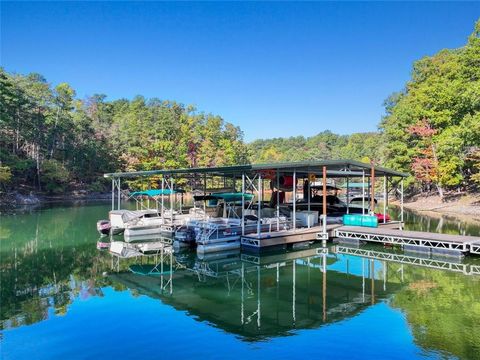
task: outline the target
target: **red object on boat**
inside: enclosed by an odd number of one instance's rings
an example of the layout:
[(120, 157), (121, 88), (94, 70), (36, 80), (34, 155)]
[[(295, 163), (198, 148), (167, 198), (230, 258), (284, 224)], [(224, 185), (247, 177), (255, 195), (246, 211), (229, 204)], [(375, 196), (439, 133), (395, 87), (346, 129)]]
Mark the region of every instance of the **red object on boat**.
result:
[(99, 220), (97, 223), (97, 230), (98, 230), (100, 234), (107, 235), (110, 233), (111, 225), (110, 221), (108, 220)]
[(283, 175), (279, 177), (279, 184), (281, 188), (293, 188), (293, 184), (294, 184), (293, 180), (293, 176)]
[(388, 214), (376, 213), (375, 214), (376, 218), (377, 217), (379, 223), (388, 222), (391, 220), (390, 216)]
[(101, 250), (105, 249), (109, 249), (110, 247), (110, 242), (104, 242), (98, 241), (97, 244), (97, 249)]

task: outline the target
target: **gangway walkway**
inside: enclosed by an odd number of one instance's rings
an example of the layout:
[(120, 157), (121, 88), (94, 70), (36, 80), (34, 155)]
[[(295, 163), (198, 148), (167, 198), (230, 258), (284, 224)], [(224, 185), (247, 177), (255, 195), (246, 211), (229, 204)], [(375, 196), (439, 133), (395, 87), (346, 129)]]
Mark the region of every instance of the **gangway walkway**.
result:
[(425, 251), (439, 254), (450, 255), (461, 255), (469, 253), (476, 254), (480, 254), (480, 238), (471, 236), (455, 235), (415, 231), (410, 231), (382, 228), (374, 228), (351, 226), (343, 226), (334, 230), (334, 236), (338, 238), (357, 241), (374, 242), (395, 245), (399, 245), (410, 251)]

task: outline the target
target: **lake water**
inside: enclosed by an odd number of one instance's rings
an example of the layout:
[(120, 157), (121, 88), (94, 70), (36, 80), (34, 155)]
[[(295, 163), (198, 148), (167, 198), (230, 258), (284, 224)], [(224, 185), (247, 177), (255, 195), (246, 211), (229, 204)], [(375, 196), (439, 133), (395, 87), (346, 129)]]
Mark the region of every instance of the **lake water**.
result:
[[(106, 217), (110, 204), (97, 204), (57, 206), (21, 214), (0, 217), (1, 286), (0, 291), (1, 359), (14, 359), (187, 358), (257, 358), (416, 359), (480, 359), (480, 258), (468, 258), (461, 262), (451, 259), (421, 262), (416, 256), (397, 257), (392, 261), (384, 258), (401, 253), (378, 245), (360, 247), (360, 251), (342, 246), (329, 246), (327, 251), (313, 246), (255, 256), (237, 252), (213, 259), (198, 259), (195, 254), (184, 252), (164, 257), (163, 274), (143, 275), (139, 273), (153, 271), (159, 260), (154, 258), (122, 260), (116, 269), (109, 254), (96, 249), (97, 234), (95, 221)], [(406, 213), (407, 228), (480, 236), (480, 225), (445, 219), (441, 220)]]

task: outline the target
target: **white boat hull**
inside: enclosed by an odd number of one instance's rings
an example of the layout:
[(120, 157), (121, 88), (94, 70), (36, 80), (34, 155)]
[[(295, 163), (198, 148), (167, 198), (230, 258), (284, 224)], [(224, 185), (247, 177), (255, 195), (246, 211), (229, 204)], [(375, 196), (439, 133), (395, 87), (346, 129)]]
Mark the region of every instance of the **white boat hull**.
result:
[(208, 244), (202, 245), (204, 244), (199, 244), (197, 247), (197, 254), (203, 254), (217, 252), (232, 250), (240, 249), (240, 241), (230, 241), (228, 242), (218, 243)]

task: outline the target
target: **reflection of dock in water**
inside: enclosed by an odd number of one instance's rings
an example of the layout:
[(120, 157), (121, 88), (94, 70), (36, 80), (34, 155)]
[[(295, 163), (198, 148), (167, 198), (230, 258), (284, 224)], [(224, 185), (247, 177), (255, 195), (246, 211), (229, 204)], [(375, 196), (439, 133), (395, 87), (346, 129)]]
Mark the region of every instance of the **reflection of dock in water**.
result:
[(444, 258), (440, 259), (408, 255), (389, 252), (382, 252), (354, 247), (342, 246), (334, 246), (334, 253), (352, 255), (377, 260), (382, 260), (404, 264), (419, 266), (435, 269), (446, 270), (461, 273), (465, 275), (480, 275), (480, 265), (475, 265), (464, 263), (460, 261), (454, 261), (455, 259)]
[(378, 301), (381, 301), (404, 285), (395, 280), (386, 286), (385, 279), (381, 279), (375, 271), (373, 261), (369, 260), (363, 261), (363, 273), (343, 272), (337, 262), (345, 262), (346, 258), (328, 252), (326, 248), (312, 247), (257, 256), (230, 253), (210, 259), (189, 258), (186, 254), (181, 263), (184, 267), (174, 270), (171, 279), (173, 289), (170, 293), (163, 288), (159, 276), (146, 276), (125, 272), (111, 275), (112, 279), (141, 294), (156, 298), (180, 311), (186, 311), (195, 318), (232, 333), (237, 334), (249, 341), (257, 341), (265, 338), (288, 335), (292, 330), (317, 328), (323, 325), (343, 320), (354, 316)]

